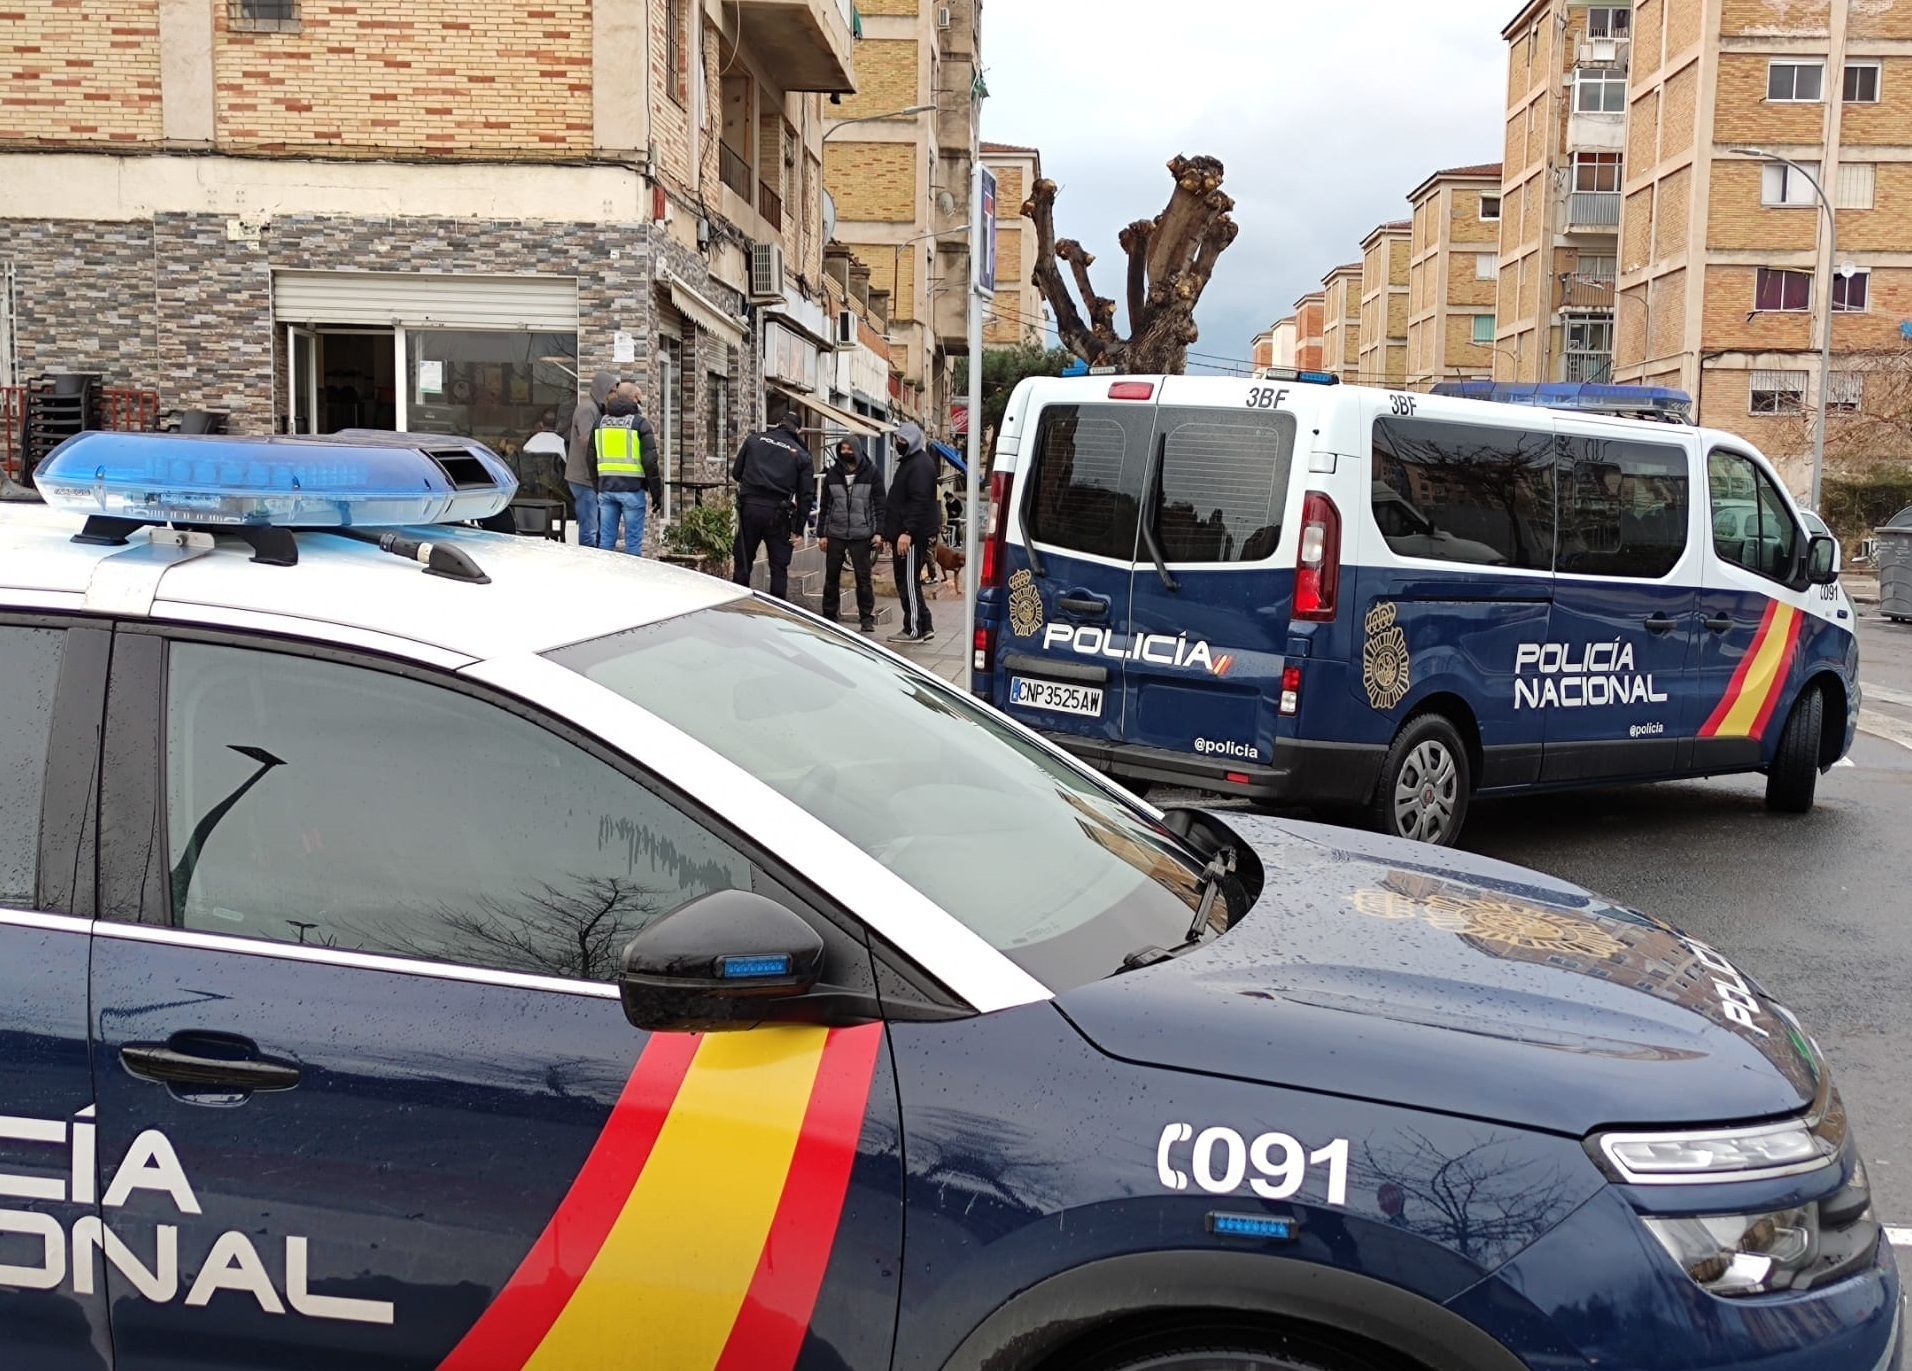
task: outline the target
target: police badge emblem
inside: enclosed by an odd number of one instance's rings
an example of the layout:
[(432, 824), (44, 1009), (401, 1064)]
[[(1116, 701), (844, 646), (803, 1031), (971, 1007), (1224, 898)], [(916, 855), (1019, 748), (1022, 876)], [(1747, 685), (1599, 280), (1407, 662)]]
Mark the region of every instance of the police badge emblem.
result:
[(1371, 706), (1378, 710), (1391, 709), (1405, 697), (1411, 684), (1411, 660), (1404, 633), (1397, 621), (1397, 608), (1392, 602), (1377, 602), (1365, 618), (1366, 639), (1363, 649), (1363, 682)]
[(1008, 603), (1010, 626), (1016, 637), (1029, 638), (1044, 628), (1045, 616), (1040, 593), (1034, 585), (1033, 576), (1030, 570), (1022, 569), (1010, 576)]

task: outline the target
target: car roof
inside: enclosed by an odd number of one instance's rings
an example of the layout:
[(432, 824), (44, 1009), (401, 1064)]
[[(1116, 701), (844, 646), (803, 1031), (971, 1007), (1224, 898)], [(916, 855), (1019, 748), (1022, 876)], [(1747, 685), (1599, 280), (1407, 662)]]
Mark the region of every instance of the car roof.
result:
[[(747, 595), (743, 588), (661, 562), (461, 526), (425, 526), (396, 531), (416, 539), (461, 548), (491, 580), (485, 585), (428, 575), (419, 563), (352, 539), (317, 531), (297, 533), (298, 565), (287, 567), (254, 563), (251, 548), (234, 535), (215, 536), (210, 553), (168, 566), (154, 557), (150, 532), (134, 531), (124, 547), (73, 543), (82, 519), (30, 503), (0, 505), (0, 610), (10, 606), (130, 612), (189, 622), (201, 611), (210, 622), (222, 622), (220, 610), (307, 620), (312, 638), (325, 638), (327, 624), (409, 640), (476, 659), (540, 652), (715, 605)], [(142, 595), (126, 596), (127, 581), (141, 582)]]

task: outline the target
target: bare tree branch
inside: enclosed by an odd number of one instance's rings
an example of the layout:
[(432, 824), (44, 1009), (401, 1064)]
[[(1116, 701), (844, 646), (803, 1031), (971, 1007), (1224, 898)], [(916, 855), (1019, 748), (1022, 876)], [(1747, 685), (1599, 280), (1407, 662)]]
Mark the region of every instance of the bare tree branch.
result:
[(1055, 315), (1059, 337), (1065, 346), (1089, 362), (1097, 361), (1103, 349), (1084, 322), (1058, 266), (1053, 210), (1057, 187), (1051, 179), (1043, 178), (1036, 181), (1022, 208), (1023, 215), (1031, 219), (1037, 230), (1037, 243), (1031, 279), (1041, 292)]
[(1119, 341), (1114, 331), (1115, 301), (1096, 294), (1088, 270), (1095, 260), (1094, 256), (1086, 251), (1076, 239), (1066, 239), (1057, 243), (1056, 256), (1070, 265), (1077, 289), (1090, 315), (1090, 327), (1097, 338), (1110, 344)]
[(1154, 232), (1154, 220), (1138, 218), (1119, 233), (1118, 242), (1128, 259), (1127, 284), (1128, 323), (1132, 336), (1146, 329), (1148, 246)]

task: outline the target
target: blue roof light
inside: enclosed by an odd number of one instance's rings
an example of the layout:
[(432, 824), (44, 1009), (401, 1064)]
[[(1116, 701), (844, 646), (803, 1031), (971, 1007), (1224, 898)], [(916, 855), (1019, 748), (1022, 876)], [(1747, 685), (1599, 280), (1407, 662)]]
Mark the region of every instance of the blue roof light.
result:
[(316, 528), (379, 527), (485, 519), (506, 509), (518, 486), (508, 467), (484, 446), (466, 439), (357, 435), (350, 441), (322, 438), (202, 436), (89, 431), (67, 439), (38, 466), (33, 479), (48, 505), (73, 513), (145, 523), (240, 527)]

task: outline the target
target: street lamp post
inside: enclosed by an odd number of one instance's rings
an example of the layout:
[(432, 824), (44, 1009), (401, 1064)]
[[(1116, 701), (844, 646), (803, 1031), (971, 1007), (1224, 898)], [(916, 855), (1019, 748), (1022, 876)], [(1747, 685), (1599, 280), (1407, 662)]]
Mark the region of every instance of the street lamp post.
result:
[(1825, 212), (1829, 241), (1826, 278), (1823, 295), (1824, 321), (1821, 354), (1818, 421), (1815, 427), (1814, 449), (1809, 500), (1809, 508), (1816, 514), (1820, 508), (1826, 438), (1830, 413), (1830, 383), (1834, 304), (1833, 287), (1837, 272), (1837, 237), (1836, 212), (1819, 179), (1797, 162), (1764, 148), (1745, 147), (1728, 149), (1732, 154), (1785, 165), (1808, 181)]
[(933, 111), (938, 107), (934, 103), (918, 105), (881, 114), (854, 117), (836, 122), (824, 132), (820, 141), (827, 142), (843, 129), (852, 125), (896, 119)]

